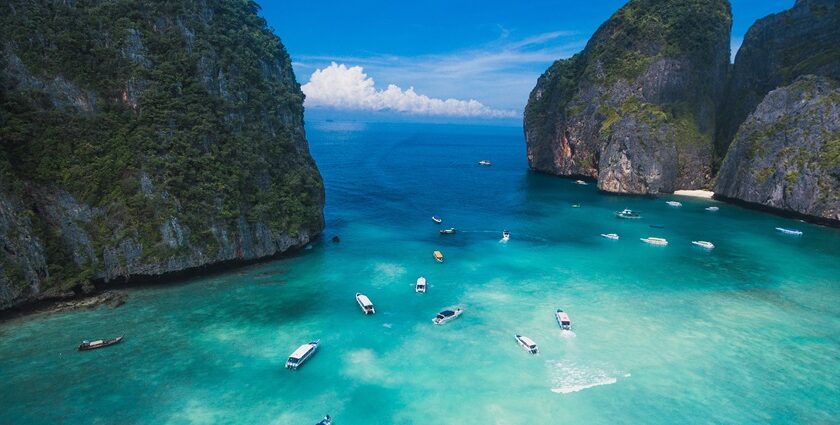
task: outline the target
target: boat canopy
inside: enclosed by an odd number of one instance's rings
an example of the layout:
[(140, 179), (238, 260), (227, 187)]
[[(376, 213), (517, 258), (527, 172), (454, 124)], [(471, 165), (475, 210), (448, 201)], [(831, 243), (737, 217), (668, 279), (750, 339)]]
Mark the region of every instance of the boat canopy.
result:
[(440, 311), (439, 315), (445, 317), (449, 317), (454, 315), (455, 313), (454, 311), (450, 310), (445, 310), (441, 312)]
[(567, 322), (565, 321), (570, 321), (570, 319), (567, 313), (563, 312), (558, 312), (557, 314), (561, 321)]
[(304, 356), (311, 350), (312, 346), (311, 344), (304, 344), (297, 349), (289, 356), (289, 360), (299, 360)]
[(417, 285), (421, 285), (422, 286), (426, 284), (426, 279), (423, 277), (421, 277), (417, 279)]
[(439, 251), (434, 251), (434, 253), (433, 253), (436, 258), (443, 258), (443, 254)]
[(374, 305), (373, 304), (368, 297), (362, 294), (358, 294), (357, 297), (361, 304), (366, 307), (371, 307)]

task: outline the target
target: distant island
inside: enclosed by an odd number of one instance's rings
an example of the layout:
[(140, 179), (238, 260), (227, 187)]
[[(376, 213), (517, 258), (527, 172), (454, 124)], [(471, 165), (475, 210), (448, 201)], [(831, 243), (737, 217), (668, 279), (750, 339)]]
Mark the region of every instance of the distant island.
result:
[(722, 0), (655, 1), (631, 0), (602, 25), (581, 52), (568, 59), (556, 61), (538, 80), (525, 110), (524, 125), (529, 165), (533, 170), (561, 176), (595, 178), (601, 191), (631, 194), (665, 194), (681, 189), (714, 189), (717, 197), (783, 212), (799, 214), (823, 222), (840, 225), (840, 3), (829, 0), (798, 0), (792, 9), (759, 20), (749, 29), (733, 65), (729, 65), (731, 14), (729, 2)]

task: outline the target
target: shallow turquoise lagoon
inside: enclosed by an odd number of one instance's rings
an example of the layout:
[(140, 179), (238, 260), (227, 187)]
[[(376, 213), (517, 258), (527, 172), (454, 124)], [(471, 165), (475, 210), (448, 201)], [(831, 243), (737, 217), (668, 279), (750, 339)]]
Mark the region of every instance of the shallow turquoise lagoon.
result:
[[(234, 423), (313, 424), (329, 412), (338, 424), (393, 424), (836, 423), (840, 405), (840, 232), (712, 201), (676, 197), (650, 198), (610, 196), (569, 180), (528, 173), (520, 128), (318, 121), (308, 126), (308, 138), (327, 185), (326, 237), (294, 257), (174, 284), (130, 290), (129, 303), (119, 308), (30, 317), (0, 324), (0, 423), (166, 423), (177, 424)], [(296, 373), (283, 369), (286, 358), (299, 344), (319, 337), (322, 349)], [(81, 339), (122, 335), (127, 337), (121, 345), (83, 353), (73, 351)], [(430, 323), (436, 312), (451, 305), (464, 308), (464, 316), (442, 327)], [(353, 298), (356, 291), (366, 292), (377, 306), (375, 316), (363, 316)], [(514, 343), (514, 333), (526, 334), (540, 344), (540, 354), (532, 357)], [(574, 332), (561, 332), (552, 315), (558, 307), (570, 312)], [(641, 210), (642, 220), (616, 220), (613, 211), (625, 208)], [(668, 247), (648, 246), (638, 240), (649, 235), (668, 238)], [(412, 286), (420, 274), (429, 279), (429, 292), (417, 295)], [(800, 228), (805, 235), (797, 237), (776, 233), (775, 226)], [(709, 252), (689, 243), (698, 239), (713, 241), (717, 248)], [(441, 237), (438, 230), (453, 225), (460, 233)], [(434, 263), (432, 250), (442, 250), (446, 263)], [(598, 236), (608, 231), (622, 235), (616, 242)], [(500, 244), (501, 230), (510, 229), (511, 241)], [(665, 205), (669, 199), (681, 200), (681, 209)], [(430, 221), (433, 213), (445, 219), (441, 226)], [(478, 167), (480, 159), (492, 160), (493, 167)], [(720, 205), (718, 213), (703, 210), (710, 205)], [(328, 242), (333, 235), (341, 235), (340, 244)]]

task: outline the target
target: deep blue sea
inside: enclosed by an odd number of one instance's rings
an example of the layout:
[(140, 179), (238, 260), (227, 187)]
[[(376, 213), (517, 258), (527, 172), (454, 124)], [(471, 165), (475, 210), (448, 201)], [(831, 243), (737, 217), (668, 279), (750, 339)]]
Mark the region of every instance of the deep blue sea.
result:
[[(310, 148), (324, 176), (327, 193), (325, 237), (293, 257), (178, 283), (129, 290), (129, 302), (119, 308), (34, 316), (0, 324), (0, 424), (313, 424), (329, 413), (337, 424), (678, 424), (838, 423), (840, 411), (840, 231), (707, 200), (670, 196), (655, 198), (613, 196), (598, 193), (595, 186), (528, 172), (521, 127), (317, 122), (307, 125)], [(297, 372), (283, 369), (287, 355), (312, 338), (322, 340), (321, 350)], [(74, 350), (81, 339), (125, 335), (121, 345), (80, 353)], [(430, 322), (439, 309), (463, 307), (463, 316), (441, 327)], [(376, 305), (376, 315), (363, 316), (353, 298), (356, 291), (366, 293)], [(529, 336), (539, 344), (540, 354), (531, 356), (514, 343), (514, 333)], [(573, 331), (560, 331), (552, 315), (560, 307), (572, 317)], [(625, 208), (641, 211), (641, 220), (617, 220), (612, 212)], [(429, 279), (429, 292), (416, 295), (413, 284), (420, 274)], [(650, 246), (638, 239), (651, 236), (668, 238), (668, 247)], [(803, 236), (786, 235), (773, 230), (778, 226), (799, 228)], [(695, 239), (712, 241), (717, 247), (710, 251), (691, 245)], [(455, 226), (459, 233), (442, 237), (437, 230)], [(434, 262), (433, 250), (443, 251), (445, 263)], [(619, 241), (599, 237), (608, 231), (620, 234)], [(510, 241), (500, 242), (502, 229), (511, 230)], [(681, 200), (683, 207), (668, 207), (666, 200)], [(435, 213), (445, 220), (439, 226), (430, 219)], [(476, 165), (481, 159), (491, 160), (491, 168)]]

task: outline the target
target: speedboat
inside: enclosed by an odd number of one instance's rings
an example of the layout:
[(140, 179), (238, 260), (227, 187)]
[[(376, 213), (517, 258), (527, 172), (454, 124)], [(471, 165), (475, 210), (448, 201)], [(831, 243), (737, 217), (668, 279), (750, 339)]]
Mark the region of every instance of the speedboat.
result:
[(574, 204), (573, 203), (572, 208), (579, 208), (582, 206), (579, 204)]
[(444, 229), (440, 230), (439, 233), (442, 234), (454, 234), (458, 231), (455, 230), (457, 229), (453, 227), (454, 228)]
[(435, 215), (432, 218), (433, 221), (438, 224), (442, 223), (442, 219), (439, 216)]
[(369, 298), (365, 295), (360, 293), (356, 293), (355, 297), (356, 297), (357, 302), (365, 315), (371, 314), (375, 314), (375, 309), (373, 304)]
[(602, 237), (613, 240), (617, 240), (619, 239), (619, 235), (614, 233), (610, 233), (606, 234), (601, 234)]
[(803, 233), (802, 231), (795, 229), (791, 229), (779, 227), (776, 227), (776, 230), (783, 233), (793, 235), (802, 235)]
[(285, 365), (286, 368), (296, 370), (316, 352), (320, 344), (320, 340), (316, 340), (302, 345), (293, 352), (289, 357)]
[(663, 246), (667, 245), (668, 241), (667, 240), (663, 238), (653, 237), (649, 237), (647, 238), (640, 238), (640, 240), (646, 243), (654, 245)]
[(706, 207), (705, 210), (708, 211), (714, 212), (719, 210), (719, 207), (715, 206), (709, 206), (711, 207)]
[(515, 339), (520, 346), (528, 352), (532, 354), (538, 354), (538, 347), (536, 343), (528, 337), (520, 335), (515, 335)]
[(425, 293), (427, 288), (426, 279), (422, 276), (417, 279), (416, 283), (415, 288), (416, 293)]
[(555, 317), (561, 329), (566, 330), (571, 330), (571, 322), (568, 314), (561, 309), (556, 309)]
[(587, 185), (588, 183), (584, 182), (586, 181), (581, 180), (577, 180), (576, 179), (575, 184), (582, 185)]
[(433, 320), (432, 320), (434, 324), (439, 325), (446, 323), (458, 317), (462, 314), (463, 310), (459, 308), (454, 309), (456, 310), (444, 310), (438, 313)]
[(443, 254), (439, 251), (434, 251), (433, 254), (434, 257), (437, 262), (442, 263), (444, 262), (444, 258)]
[(707, 241), (692, 241), (691, 243), (697, 246), (699, 246), (706, 249), (714, 249), (715, 247), (716, 246), (712, 243)]
[(666, 204), (673, 207), (681, 207), (682, 205), (683, 204), (677, 201), (666, 201)]
[(480, 162), (479, 160), (479, 165), (486, 166), (490, 166), (493, 164), (488, 160), (481, 160)]
[(639, 219), (642, 217), (639, 213), (629, 209), (625, 209), (621, 211), (616, 211), (615, 214), (617, 218), (630, 219)]
[(508, 241), (510, 237), (510, 232), (507, 230), (503, 230), (502, 237), (502, 241)]
[(119, 336), (119, 337), (107, 339), (100, 339), (91, 341), (85, 340), (78, 346), (77, 351), (84, 351), (91, 350), (117, 344), (123, 340), (123, 336)]
[(332, 421), (330, 415), (326, 415), (321, 421), (316, 424), (317, 425), (332, 425)]

